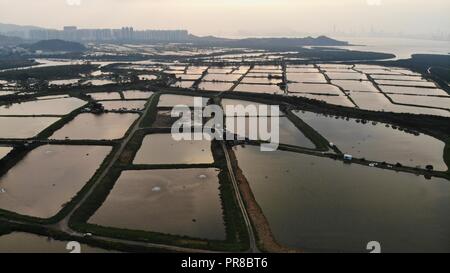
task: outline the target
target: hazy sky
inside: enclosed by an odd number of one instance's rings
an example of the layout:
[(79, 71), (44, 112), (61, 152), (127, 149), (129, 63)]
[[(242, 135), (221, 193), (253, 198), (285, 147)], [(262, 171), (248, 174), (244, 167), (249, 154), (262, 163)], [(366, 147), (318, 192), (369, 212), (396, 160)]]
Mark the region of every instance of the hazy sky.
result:
[(392, 32), (415, 33), (419, 34), (442, 32), (449, 34), (450, 24), (450, 0), (0, 0), (0, 23), (29, 24), (55, 28), (60, 28), (64, 25), (76, 25), (80, 27), (117, 27), (129, 25), (139, 29), (171, 29), (180, 28), (187, 29), (197, 35), (248, 36), (279, 35), (292, 36), (301, 35), (306, 33), (317, 34), (332, 32), (335, 26), (337, 30), (363, 32), (372, 29)]

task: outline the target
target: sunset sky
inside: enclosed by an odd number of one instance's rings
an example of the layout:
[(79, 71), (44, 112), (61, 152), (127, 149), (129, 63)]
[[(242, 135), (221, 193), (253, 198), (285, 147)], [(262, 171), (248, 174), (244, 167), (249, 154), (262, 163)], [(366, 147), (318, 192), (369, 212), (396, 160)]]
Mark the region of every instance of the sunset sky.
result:
[(373, 28), (378, 31), (384, 31), (393, 33), (400, 32), (407, 34), (425, 34), (443, 32), (447, 33), (450, 28), (450, 1), (445, 0), (297, 0), (37, 0), (0, 0), (0, 23), (28, 24), (56, 28), (60, 28), (64, 25), (75, 25), (88, 28), (97, 27), (108, 27), (133, 26), (137, 29), (172, 29), (183, 28), (199, 35), (246, 36), (294, 36), (304, 34), (315, 34), (330, 33), (335, 29), (348, 32), (366, 32)]

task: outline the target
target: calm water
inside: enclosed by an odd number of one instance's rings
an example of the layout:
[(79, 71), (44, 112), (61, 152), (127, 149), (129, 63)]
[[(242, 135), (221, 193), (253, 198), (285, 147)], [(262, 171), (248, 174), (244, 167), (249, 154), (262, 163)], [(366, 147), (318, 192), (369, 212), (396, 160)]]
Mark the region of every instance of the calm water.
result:
[(104, 226), (157, 232), (180, 235), (186, 235), (191, 237), (222, 240), (226, 238), (220, 197), (218, 177), (219, 170), (213, 169), (181, 169), (179, 170), (164, 170), (130, 171), (123, 172), (107, 199), (100, 208), (91, 218), (88, 222)]
[(172, 85), (173, 87), (184, 88), (191, 88), (193, 86), (194, 82), (195, 81), (177, 81), (176, 83)]
[(187, 70), (187, 74), (201, 74), (209, 67), (205, 66), (189, 66)]
[(328, 83), (322, 73), (287, 73), (287, 78), (289, 81), (298, 82), (321, 83)]
[[(221, 103), (224, 111), (225, 111), (225, 115), (228, 115), (226, 109), (229, 105), (234, 107), (239, 106), (247, 107), (251, 105), (256, 106), (258, 110), (261, 107), (267, 107), (267, 111), (268, 111), (266, 115), (263, 115), (262, 112), (258, 111), (258, 115), (265, 116), (278, 116), (283, 115), (285, 114), (280, 111), (279, 110), (278, 114), (270, 110), (271, 105), (264, 104), (250, 101), (239, 100), (229, 99), (222, 99)], [(231, 114), (234, 115), (234, 113)]]
[(396, 59), (406, 59), (410, 58), (412, 54), (441, 54), (446, 55), (450, 53), (450, 42), (446, 41), (421, 40), (417, 39), (391, 38), (382, 38), (364, 37), (360, 38), (352, 37), (339, 37), (337, 38), (351, 43), (352, 45), (361, 45), (359, 46), (342, 47), (352, 50), (368, 51), (390, 53), (396, 55)]
[(135, 90), (127, 90), (129, 91), (124, 91), (122, 92), (124, 96), (125, 99), (147, 99), (151, 97), (154, 93), (152, 92), (141, 91)]
[(86, 102), (82, 100), (75, 98), (60, 98), (62, 99), (41, 100), (31, 101), (19, 103), (15, 103), (11, 105), (0, 106), (0, 115), (65, 115), (82, 106), (86, 104)]
[(59, 118), (41, 117), (0, 117), (0, 138), (31, 138), (37, 135), (46, 128), (52, 124), (59, 120)]
[(351, 154), (358, 158), (364, 158), (381, 162), (385, 161), (394, 164), (398, 162), (404, 165), (414, 167), (419, 165), (423, 167), (429, 164), (433, 165), (435, 169), (444, 171), (448, 169), (443, 158), (443, 154), (445, 143), (439, 140), (424, 134), (418, 136), (388, 127), (383, 123), (378, 123), (374, 126), (370, 121), (366, 124), (358, 123), (353, 119), (347, 120), (340, 118), (339, 119), (309, 112), (296, 112), (295, 114), (307, 123), (328, 140), (336, 145), (342, 152)]
[(176, 141), (173, 139), (171, 134), (153, 134), (145, 137), (141, 146), (134, 160), (134, 164), (206, 164), (213, 163), (214, 161), (211, 150), (211, 142), (206, 140), (194, 140), (190, 141), (186, 140), (180, 141)]
[(198, 88), (199, 90), (216, 91), (226, 91), (230, 90), (233, 86), (234, 85), (233, 83), (221, 82), (209, 82), (203, 81), (199, 84)]
[(8, 147), (0, 146), (0, 160), (4, 158), (10, 151), (12, 151), (13, 148), (12, 147)]
[(418, 176), (356, 165), (345, 165), (341, 162), (328, 159), (287, 152), (260, 153), (259, 147), (236, 147), (236, 153), (239, 165), (250, 184), (256, 199), (268, 220), (276, 239), (284, 245), (313, 251), (366, 252), (366, 246), (369, 241), (377, 241), (381, 243), (383, 252), (450, 252), (450, 220), (448, 216), (450, 212), (450, 181), (439, 179), (426, 180)]
[(208, 73), (211, 74), (224, 74), (231, 73), (233, 68), (234, 67), (212, 67), (208, 69)]
[(332, 83), (341, 87), (345, 90), (348, 91), (355, 91), (374, 92), (379, 92), (372, 83), (373, 82), (367, 81), (347, 80), (332, 80)]
[(425, 81), (411, 81), (393, 80), (375, 80), (375, 82), (379, 84), (390, 85), (406, 86), (417, 87), (429, 87), (436, 88), (436, 84), (432, 82)]
[(432, 109), (410, 106), (399, 105), (393, 104), (381, 93), (360, 92), (350, 92), (350, 95), (354, 102), (362, 109), (377, 111), (382, 111), (400, 113), (424, 114), (441, 116), (448, 117), (450, 116), (450, 112), (445, 110)]
[(0, 187), (5, 189), (6, 193), (0, 193), (0, 208), (6, 210), (25, 215), (43, 218), (49, 218), (57, 214), (67, 202), (69, 202), (93, 175), (110, 151), (112, 147), (86, 146), (45, 145), (37, 148), (32, 151), (6, 174), (0, 178)]
[(354, 105), (346, 96), (342, 95), (335, 95), (331, 96), (323, 95), (318, 95), (299, 93), (289, 93), (289, 97), (290, 96), (304, 97), (309, 99), (313, 99), (325, 102), (329, 104), (339, 105), (349, 107), (355, 107)]
[(95, 79), (94, 80), (90, 80), (83, 83), (84, 85), (91, 84), (94, 86), (99, 86), (111, 84), (115, 84), (115, 82), (111, 80)]
[(232, 73), (234, 74), (210, 74), (206, 75), (203, 79), (205, 81), (217, 81), (232, 82), (237, 81), (242, 75)]
[(353, 72), (344, 72), (346, 73), (338, 72), (328, 72), (326, 73), (329, 78), (333, 80), (367, 80), (367, 76), (365, 74)]
[(137, 114), (127, 114), (107, 113), (98, 115), (87, 113), (82, 113), (76, 117), (62, 128), (54, 133), (49, 139), (66, 139), (66, 138), (78, 140), (89, 139), (97, 140), (108, 139), (118, 139), (122, 138), (133, 123), (140, 116)]
[(185, 105), (189, 107), (195, 107), (194, 102), (195, 98), (202, 98), (202, 102), (203, 106), (206, 106), (208, 99), (209, 98), (196, 97), (192, 96), (172, 95), (161, 95), (159, 100), (158, 107), (173, 107), (177, 105)]
[(396, 80), (403, 81), (427, 81), (420, 76), (399, 75), (372, 75), (370, 76), (374, 79)]
[[(290, 120), (286, 117), (279, 117), (279, 131), (280, 143), (284, 144), (314, 149), (316, 147)], [(262, 126), (262, 120), (257, 117), (236, 117), (232, 118), (226, 117), (226, 126), (227, 130), (234, 134), (253, 140), (260, 140), (261, 136), (257, 134), (258, 138), (250, 138), (250, 121), (253, 124), (257, 124), (257, 126)], [(237, 128), (238, 128), (238, 118), (245, 123), (245, 132), (239, 132)], [(268, 117), (266, 126), (269, 132), (272, 132), (271, 119)], [(230, 122), (234, 120), (234, 125), (232, 127)]]
[[(19, 232), (15, 232), (7, 235), (0, 236), (0, 253), (71, 253), (66, 248), (68, 242), (59, 241), (51, 239), (47, 237), (39, 236), (37, 235)], [(112, 253), (112, 251), (102, 250), (104, 249), (97, 248), (82, 244), (81, 247), (81, 253)]]
[(386, 93), (410, 94), (421, 95), (433, 95), (448, 96), (448, 93), (441, 89), (435, 88), (428, 88), (410, 87), (392, 86), (388, 86), (380, 85), (379, 87)]
[(395, 94), (390, 94), (389, 96), (393, 101), (397, 103), (408, 104), (418, 105), (423, 106), (436, 107), (448, 109), (450, 110), (450, 97), (446, 98), (442, 97), (416, 96)]
[(277, 94), (281, 94), (284, 92), (276, 85), (270, 85), (250, 84), (239, 84), (234, 90), (234, 91), (243, 92), (260, 93)]
[(305, 66), (288, 66), (286, 70), (287, 70), (287, 73), (318, 73), (320, 72), (317, 68)]
[(49, 85), (68, 85), (77, 84), (80, 79), (68, 79), (66, 80), (54, 80), (49, 82)]
[(192, 80), (194, 81), (200, 78), (202, 76), (198, 74), (178, 74), (176, 77), (181, 80)]
[(117, 92), (101, 92), (99, 93), (87, 93), (95, 100), (120, 100), (121, 98), (119, 93)]
[(140, 100), (136, 101), (103, 101), (101, 104), (104, 106), (105, 110), (123, 110), (121, 109), (130, 110), (141, 110), (145, 108), (146, 101), (143, 101)]
[(288, 83), (288, 88), (289, 92), (303, 93), (318, 94), (342, 95), (344, 93), (335, 86), (328, 84), (319, 84), (297, 83), (290, 83), (289, 85)]

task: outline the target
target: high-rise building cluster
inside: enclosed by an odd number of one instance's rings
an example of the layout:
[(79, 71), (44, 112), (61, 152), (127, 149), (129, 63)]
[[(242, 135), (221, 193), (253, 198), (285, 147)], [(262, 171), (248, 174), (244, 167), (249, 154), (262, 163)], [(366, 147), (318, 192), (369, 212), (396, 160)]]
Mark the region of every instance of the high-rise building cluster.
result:
[(149, 30), (137, 31), (132, 28), (134, 27), (123, 27), (120, 29), (79, 29), (75, 26), (66, 26), (63, 30), (43, 29), (31, 30), (29, 33), (29, 38), (33, 40), (40, 40), (59, 39), (71, 41), (89, 42), (104, 41), (159, 41), (170, 42), (185, 41), (189, 39), (189, 34), (187, 30)]

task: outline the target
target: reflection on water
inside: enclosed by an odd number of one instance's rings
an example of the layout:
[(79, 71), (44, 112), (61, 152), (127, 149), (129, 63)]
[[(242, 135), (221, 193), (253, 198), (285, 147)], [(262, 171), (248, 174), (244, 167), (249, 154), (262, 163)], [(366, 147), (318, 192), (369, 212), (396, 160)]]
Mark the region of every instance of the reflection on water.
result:
[(226, 91), (230, 90), (233, 86), (234, 85), (233, 83), (219, 82), (207, 82), (203, 81), (199, 84), (198, 88), (199, 90), (218, 91)]
[(196, 97), (192, 96), (174, 95), (161, 95), (159, 100), (158, 107), (173, 107), (177, 105), (185, 105), (189, 107), (194, 107), (195, 105), (194, 104), (195, 98), (201, 98), (202, 100), (202, 106), (206, 106), (208, 99), (209, 98)]
[(414, 54), (440, 54), (447, 55), (449, 52), (450, 42), (446, 41), (438, 41), (418, 39), (395, 38), (383, 37), (337, 37), (338, 40), (348, 41), (352, 44), (357, 46), (340, 47), (352, 50), (379, 52), (390, 53), (396, 55), (396, 59), (408, 59)]
[(214, 161), (211, 150), (211, 142), (206, 140), (195, 140), (189, 141), (185, 140), (181, 141), (177, 141), (173, 139), (171, 134), (153, 134), (145, 137), (141, 147), (134, 160), (134, 164), (206, 164), (213, 163)]
[(121, 98), (119, 93), (117, 92), (101, 92), (99, 93), (87, 93), (95, 100), (120, 100)]
[(139, 116), (138, 114), (128, 114), (107, 113), (99, 115), (96, 115), (88, 113), (82, 113), (76, 117), (62, 128), (54, 133), (49, 139), (91, 139), (95, 140), (112, 139), (119, 139), (123, 137), (128, 129)]
[(288, 83), (288, 88), (289, 92), (303, 93), (316, 94), (327, 94), (338, 95), (342, 95), (342, 93), (340, 89), (335, 86), (328, 84), (318, 84), (296, 83), (290, 83), (289, 85)]
[(146, 99), (150, 98), (153, 94), (153, 92), (148, 92), (136, 90), (127, 90), (129, 91), (124, 91), (122, 92), (124, 96), (125, 99)]
[(28, 101), (29, 102), (16, 103), (9, 105), (0, 106), (0, 115), (65, 115), (82, 106), (86, 104), (86, 102), (82, 100), (75, 98), (66, 98), (46, 100)]
[(379, 87), (386, 93), (408, 94), (423, 95), (433, 95), (448, 96), (448, 93), (441, 89), (435, 88), (428, 88), (410, 87), (394, 86), (390, 86), (380, 85)]
[(330, 159), (280, 151), (269, 153), (261, 153), (258, 147), (236, 147), (235, 150), (239, 165), (249, 182), (256, 199), (268, 220), (276, 239), (284, 245), (315, 251), (365, 252), (367, 243), (371, 241), (381, 242), (383, 252), (450, 252), (450, 222), (448, 216), (450, 212), (450, 181), (436, 178), (429, 180), (419, 176), (357, 165), (347, 165)]
[[(272, 129), (271, 119), (267, 117), (266, 121), (267, 125), (266, 126), (262, 125), (263, 120), (258, 117), (236, 117), (232, 118), (228, 117), (226, 119), (226, 129), (232, 133), (251, 140), (261, 140), (268, 141), (268, 139), (260, 139), (264, 136), (259, 135), (260, 126), (265, 131), (267, 127), (267, 132), (271, 132), (270, 136), (276, 133), (279, 133), (279, 140), (281, 144), (284, 144), (314, 149), (315, 145), (290, 121), (287, 117), (279, 117), (279, 132), (271, 131), (276, 129), (274, 128)], [(245, 133), (238, 130), (238, 122), (245, 122)], [(250, 130), (250, 123), (254, 125), (255, 134), (256, 138), (251, 137)], [(234, 122), (234, 126), (231, 126), (231, 122)], [(271, 142), (275, 141), (273, 138)]]
[(262, 93), (277, 94), (281, 94), (284, 92), (276, 85), (270, 85), (252, 84), (239, 84), (234, 90), (234, 91), (243, 92)]
[[(68, 242), (59, 241), (51, 239), (50, 238), (26, 233), (19, 232), (15, 232), (7, 235), (0, 236), (0, 253), (71, 253), (66, 248)], [(81, 243), (81, 253), (112, 253), (113, 251), (104, 250), (99, 248), (92, 247)]]
[(0, 178), (0, 188), (4, 188), (5, 192), (0, 194), (0, 209), (8, 210), (20, 214), (42, 218), (49, 218), (57, 214), (66, 203), (69, 202), (91, 177), (99, 167), (101, 163), (111, 150), (111, 147), (83, 146), (43, 145), (33, 150), (6, 174)]
[(114, 110), (143, 110), (145, 106), (146, 102), (147, 101), (143, 101), (140, 100), (136, 101), (104, 101), (100, 103), (104, 106), (105, 110), (113, 111)]
[(434, 166), (436, 170), (448, 170), (443, 158), (443, 154), (445, 143), (439, 140), (424, 134), (417, 136), (413, 134), (394, 129), (390, 126), (386, 127), (386, 124), (378, 123), (375, 125), (370, 122), (365, 124), (361, 123), (357, 123), (354, 119), (347, 120), (340, 118), (339, 119), (309, 112), (295, 112), (295, 114), (316, 130), (327, 139), (336, 145), (342, 152), (351, 154), (358, 158), (364, 158), (381, 162), (385, 161), (394, 164), (398, 162), (404, 165), (414, 167), (419, 165), (423, 167), (430, 164)]
[(158, 170), (136, 171), (126, 171), (122, 173), (107, 199), (96, 213), (89, 219), (90, 223), (111, 227), (158, 232), (179, 235), (185, 235), (198, 238), (214, 239), (221, 240), (225, 239), (225, 231), (219, 194), (218, 169), (181, 169), (179, 170)]
[(0, 146), (0, 160), (4, 158), (7, 154), (8, 156), (9, 151), (10, 153), (13, 148), (11, 147), (6, 147)]
[(440, 97), (418, 96), (405, 95), (397, 94), (399, 95), (390, 94), (389, 96), (393, 101), (397, 103), (408, 104), (423, 106), (434, 107), (449, 109), (450, 111), (450, 97)]
[(321, 83), (326, 83), (327, 81), (324, 76), (320, 73), (287, 73), (287, 78), (289, 81), (298, 82)]
[[(263, 116), (277, 116), (284, 115), (284, 113), (280, 111), (277, 113), (271, 111), (271, 105), (264, 104), (255, 102), (242, 100), (226, 99), (222, 99), (221, 103), (224, 111), (227, 116), (227, 112), (226, 108), (229, 107), (233, 107), (242, 106), (246, 108), (251, 105), (258, 107), (256, 109), (258, 110), (263, 108), (261, 107), (267, 108), (267, 113), (264, 115), (262, 115), (262, 112), (258, 111), (258, 115)], [(235, 115), (234, 113), (228, 112), (229, 113), (233, 115)]]
[(31, 138), (37, 135), (43, 130), (48, 127), (52, 124), (56, 122), (60, 118), (40, 117), (0, 117), (0, 138)]
[(345, 90), (348, 91), (355, 91), (374, 92), (379, 92), (372, 83), (373, 82), (368, 81), (348, 80), (333, 80), (332, 83), (339, 86)]
[(417, 114), (434, 115), (448, 117), (450, 117), (450, 112), (445, 110), (424, 108), (420, 107), (400, 105), (392, 104), (382, 93), (360, 92), (349, 92), (350, 96), (357, 105), (362, 109), (377, 111), (381, 111), (399, 113), (408, 113)]

